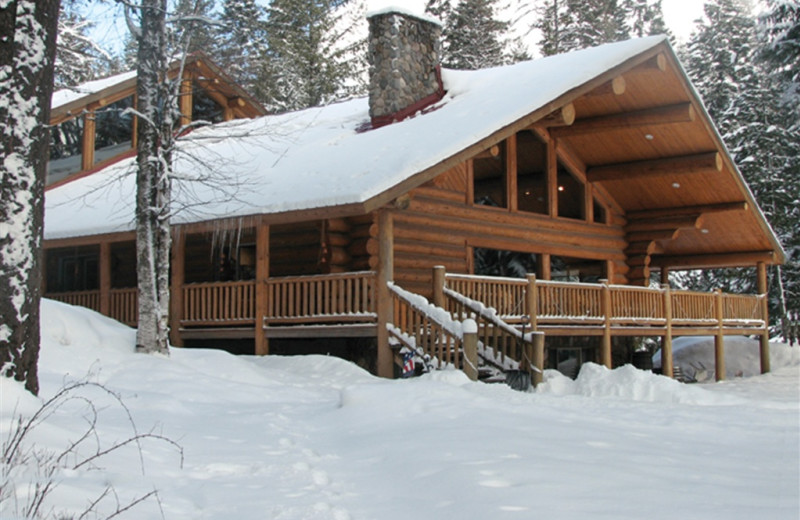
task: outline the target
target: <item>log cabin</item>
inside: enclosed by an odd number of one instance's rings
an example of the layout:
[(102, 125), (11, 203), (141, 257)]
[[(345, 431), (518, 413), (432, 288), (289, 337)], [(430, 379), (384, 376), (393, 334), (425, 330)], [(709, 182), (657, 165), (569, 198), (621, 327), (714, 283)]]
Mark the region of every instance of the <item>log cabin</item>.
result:
[[(618, 338), (651, 336), (660, 340), (665, 375), (673, 375), (671, 338), (683, 335), (714, 335), (718, 378), (724, 378), (724, 336), (759, 335), (762, 371), (769, 370), (766, 265), (783, 263), (784, 253), (666, 38), (637, 39), (477, 72), (443, 70), (439, 64), (441, 28), (436, 21), (392, 8), (369, 16), (370, 96), (288, 114), (262, 116), (255, 107), (235, 119), (198, 129), (183, 138), (173, 167), (177, 173), (171, 270), (171, 341), (175, 346), (244, 345), (241, 351), (258, 354), (314, 352), (320, 346), (363, 361), (379, 376), (395, 376), (398, 347), (422, 351), (442, 364), (464, 365), (463, 336), (416, 297), (427, 298), (457, 321), (468, 316), (477, 320), (482, 361), (501, 368), (522, 367), (523, 357), (537, 357), (534, 368), (555, 367), (568, 351), (610, 367), (631, 361), (616, 347)], [(136, 317), (132, 159), (105, 163), (82, 162), (85, 171), (50, 185), (46, 194), (46, 297), (90, 307), (135, 327)], [(668, 283), (670, 270), (753, 267), (760, 294), (746, 295), (673, 290)], [(544, 337), (544, 354), (527, 351), (525, 329)], [(235, 87), (217, 87), (224, 93), (223, 109), (236, 99), (249, 99)]]

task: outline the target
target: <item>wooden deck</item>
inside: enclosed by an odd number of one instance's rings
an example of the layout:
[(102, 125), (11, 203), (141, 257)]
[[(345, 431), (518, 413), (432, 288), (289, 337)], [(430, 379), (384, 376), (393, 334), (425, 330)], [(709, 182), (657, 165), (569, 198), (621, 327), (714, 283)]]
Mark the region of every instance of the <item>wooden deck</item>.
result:
[[(495, 335), (494, 341), (484, 338), (504, 360), (514, 347), (514, 329), (543, 332), (547, 336), (603, 336), (600, 361), (611, 367), (611, 336), (661, 336), (671, 358), (671, 337), (685, 335), (707, 335), (716, 337), (720, 357), (724, 335), (767, 335), (767, 312), (765, 296), (726, 294), (719, 291), (709, 293), (656, 288), (537, 280), (532, 274), (526, 279), (501, 278), (444, 273), (443, 268), (434, 268), (433, 303), (457, 321), (469, 316), (483, 320), (475, 306), (480, 306), (494, 322), (481, 325), (482, 333)], [(257, 312), (256, 281), (196, 283), (182, 285), (181, 339), (250, 339), (261, 333), (267, 338), (376, 337), (380, 328), (377, 309), (377, 276), (371, 271), (350, 273), (272, 278), (266, 281), (266, 313), (259, 317)], [(386, 320), (393, 341), (430, 347), (432, 354), (444, 364), (460, 364), (461, 340), (452, 332), (442, 328), (394, 291), (391, 297), (393, 310)], [(130, 325), (136, 324), (136, 289), (111, 289), (107, 295), (94, 291), (48, 294), (49, 298), (94, 309)]]

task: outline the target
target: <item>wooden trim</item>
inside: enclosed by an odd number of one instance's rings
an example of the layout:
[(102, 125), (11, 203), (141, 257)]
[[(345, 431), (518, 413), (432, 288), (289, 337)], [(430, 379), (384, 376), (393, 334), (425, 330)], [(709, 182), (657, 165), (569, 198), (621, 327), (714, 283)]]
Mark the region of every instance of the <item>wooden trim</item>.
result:
[(598, 166), (588, 168), (586, 175), (589, 182), (601, 182), (634, 178), (665, 176), (688, 174), (717, 173), (721, 171), (723, 166), (722, 156), (717, 151), (694, 155), (656, 159)]
[(131, 231), (102, 234), (56, 239), (47, 239), (43, 241), (43, 245), (44, 249), (53, 249), (69, 247), (74, 247), (99, 244), (103, 242), (122, 242), (135, 240), (135, 232)]
[(376, 337), (378, 334), (378, 326), (375, 324), (356, 323), (358, 324), (308, 325), (274, 326), (265, 327), (262, 333), (266, 336), (267, 340), (272, 338), (277, 339), (324, 338)]
[(696, 120), (696, 113), (691, 102), (677, 104), (634, 111), (611, 114), (578, 120), (570, 126), (564, 126), (550, 129), (551, 135), (557, 138), (583, 135), (611, 130), (692, 122)]
[(551, 218), (558, 218), (558, 156), (556, 148), (556, 140), (550, 139), (547, 143), (547, 192), (548, 214)]
[(184, 71), (184, 76), (181, 80), (179, 98), (178, 102), (180, 114), (180, 125), (185, 126), (191, 123), (192, 120), (193, 94), (192, 75), (189, 71)]
[(715, 316), (719, 325), (714, 339), (715, 357), (715, 377), (716, 381), (723, 381), (726, 377), (726, 371), (724, 351), (723, 311), (722, 294), (722, 290), (717, 289), (715, 295)]

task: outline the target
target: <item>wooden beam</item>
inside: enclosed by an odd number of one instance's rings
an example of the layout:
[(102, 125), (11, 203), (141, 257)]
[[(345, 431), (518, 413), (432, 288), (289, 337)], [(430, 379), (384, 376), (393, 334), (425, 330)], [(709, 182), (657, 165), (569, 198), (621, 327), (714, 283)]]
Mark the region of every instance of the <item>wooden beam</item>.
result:
[(661, 240), (674, 240), (678, 235), (680, 231), (679, 229), (671, 228), (669, 229), (663, 229), (630, 233), (626, 234), (626, 239), (631, 243)]
[(568, 103), (559, 109), (544, 117), (535, 123), (531, 128), (542, 128), (567, 127), (573, 124), (576, 118), (576, 111), (573, 103)]
[(549, 217), (554, 218), (558, 217), (558, 157), (556, 147), (556, 141), (552, 138), (547, 144), (547, 156), (546, 160), (547, 168), (547, 180), (546, 184), (547, 194), (547, 209)]
[(762, 312), (765, 324), (764, 330), (760, 335), (760, 360), (761, 374), (771, 371), (770, 362), (769, 331), (769, 315), (767, 295), (768, 291), (766, 264), (763, 262), (757, 262), (757, 288), (759, 295), (764, 295), (761, 302), (762, 308)]
[(110, 242), (101, 242), (100, 246), (98, 268), (99, 266), (99, 275), (100, 305), (99, 312), (106, 316), (110, 316), (110, 304), (111, 280), (111, 246)]
[(495, 158), (499, 156), (500, 152), (500, 147), (497, 145), (493, 145), (487, 149), (477, 154), (474, 158), (475, 159)]
[(269, 352), (269, 344), (264, 329), (264, 320), (269, 308), (267, 282), (269, 277), (270, 263), (270, 226), (262, 222), (256, 227), (256, 276), (255, 299), (255, 355), (267, 355)]
[(697, 214), (693, 215), (680, 216), (672, 218), (665, 218), (649, 220), (640, 220), (630, 221), (624, 228), (626, 233), (630, 233), (647, 231), (683, 229), (689, 228), (693, 229), (699, 227), (701, 223), (701, 216)]
[(387, 283), (394, 280), (394, 250), (393, 245), (394, 235), (393, 216), (388, 210), (381, 210), (378, 216), (379, 261), (376, 276), (376, 288), (378, 328), (377, 347), (377, 375), (381, 377), (392, 378), (394, 374), (393, 353), (390, 347), (387, 325), (392, 319), (392, 300)]
[(516, 212), (518, 207), (517, 160), (517, 135), (513, 134), (506, 139), (505, 156), (505, 180), (506, 206), (509, 211)]
[(673, 269), (713, 268), (722, 267), (736, 267), (753, 266), (760, 262), (767, 264), (771, 264), (775, 263), (775, 252), (771, 251), (751, 251), (745, 252), (712, 254), (692, 255), (654, 256), (651, 265), (655, 267), (667, 266)]
[(717, 152), (710, 152), (701, 154), (640, 161), (591, 167), (587, 171), (587, 179), (591, 182), (598, 182), (647, 177), (658, 177), (682, 174), (714, 173), (722, 171), (723, 163), (721, 155)]
[(587, 93), (586, 96), (589, 97), (602, 96), (612, 94), (619, 96), (625, 93), (626, 89), (626, 82), (623, 76), (617, 76), (610, 81), (602, 85)]
[(93, 109), (91, 109), (84, 114), (83, 119), (84, 123), (82, 135), (81, 170), (87, 170), (92, 168), (94, 164), (94, 158), (96, 131), (96, 124), (95, 113)]
[(577, 120), (570, 126), (555, 127), (550, 129), (551, 135), (555, 137), (565, 137), (597, 133), (610, 130), (691, 122), (695, 120), (697, 114), (690, 102), (635, 111), (612, 114)]
[(744, 201), (736, 202), (702, 205), (686, 206), (632, 211), (626, 214), (627, 220), (646, 220), (687, 215), (727, 212), (728, 211), (745, 211), (749, 209), (748, 203)]
[(663, 72), (667, 70), (667, 58), (663, 53), (659, 53), (648, 60), (640, 64), (625, 74), (647, 73), (656, 71)]
[(180, 126), (186, 126), (191, 122), (192, 118), (193, 97), (192, 88), (193, 88), (191, 75), (185, 73), (186, 77), (182, 79), (180, 87), (179, 101), (180, 119)]
[(180, 324), (183, 317), (183, 307), (184, 303), (183, 294), (183, 288), (185, 280), (185, 258), (186, 234), (179, 228), (174, 228), (173, 233), (171, 251), (171, 278), (170, 282), (171, 288), (169, 320), (170, 326), (170, 343), (175, 346), (180, 347), (184, 346), (183, 339), (180, 333)]

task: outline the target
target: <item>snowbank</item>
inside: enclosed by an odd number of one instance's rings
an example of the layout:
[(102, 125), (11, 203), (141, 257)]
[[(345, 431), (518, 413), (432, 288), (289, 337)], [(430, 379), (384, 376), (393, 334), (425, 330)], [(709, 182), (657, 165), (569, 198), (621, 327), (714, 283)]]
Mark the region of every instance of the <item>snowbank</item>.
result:
[[(121, 398), (125, 407), (92, 386), (40, 424), (32, 438), (37, 450), (61, 451), (87, 428), (85, 397), (98, 405), (97, 437), (90, 437), (102, 446), (130, 437), (132, 430), (157, 433), (177, 442), (183, 449), (183, 464), (173, 445), (143, 440), (140, 452), (133, 444), (89, 468), (57, 469), (54, 491), (45, 502), (45, 511), (76, 517), (109, 485), (123, 503), (157, 489), (158, 495), (115, 518), (219, 519), (404, 519), (553, 517), (562, 520), (593, 518), (648, 519), (700, 518), (718, 520), (761, 518), (796, 520), (800, 504), (800, 406), (798, 398), (799, 365), (777, 368), (774, 373), (709, 385), (687, 385), (628, 367), (611, 370), (587, 364), (574, 382), (550, 370), (536, 393), (516, 392), (505, 386), (470, 382), (462, 373), (451, 369), (408, 380), (381, 380), (340, 359), (318, 356), (256, 358), (203, 349), (172, 349), (170, 357), (135, 354), (133, 330), (86, 310), (44, 300), (40, 373), (42, 400), (28, 395), (17, 382), (0, 378), (0, 431), (4, 442), (18, 414), (30, 415), (67, 382), (83, 378), (103, 384)], [(21, 465), (11, 476), (20, 501), (41, 476), (36, 465)], [(98, 516), (107, 517), (116, 507), (111, 496), (97, 504)], [(0, 518), (16, 518), (13, 500), (0, 501)]]

